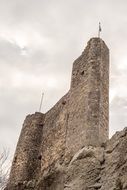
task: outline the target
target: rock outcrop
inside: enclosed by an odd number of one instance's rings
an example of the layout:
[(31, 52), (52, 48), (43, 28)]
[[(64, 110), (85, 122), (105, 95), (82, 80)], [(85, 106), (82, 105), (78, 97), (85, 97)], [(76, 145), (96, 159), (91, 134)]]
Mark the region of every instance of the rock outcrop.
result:
[(105, 143), (104, 147), (96, 148), (90, 147), (86, 147), (79, 151), (73, 158), (69, 164), (66, 169), (66, 179), (65, 184), (66, 184), (64, 189), (69, 190), (93, 190), (97, 189), (104, 190), (127, 190), (127, 129), (126, 127), (123, 131), (119, 132), (116, 133), (110, 140)]

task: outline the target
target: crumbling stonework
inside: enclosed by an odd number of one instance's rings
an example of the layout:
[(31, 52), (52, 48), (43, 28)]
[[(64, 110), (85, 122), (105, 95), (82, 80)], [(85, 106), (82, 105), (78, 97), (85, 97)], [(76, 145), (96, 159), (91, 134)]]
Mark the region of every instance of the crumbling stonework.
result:
[[(92, 38), (88, 43), (86, 48), (80, 57), (75, 61), (73, 65), (71, 85), (69, 92), (50, 110), (46, 114), (36, 113), (27, 117), (24, 123), (17, 147), (13, 162), (7, 189), (12, 190), (30, 189), (47, 190), (60, 190), (69, 188), (68, 184), (70, 184), (72, 179), (71, 174), (73, 172), (73, 176), (76, 181), (72, 183), (76, 184), (74, 190), (78, 190), (77, 177), (81, 171), (79, 170), (81, 169), (84, 176), (81, 177), (80, 181), (83, 186), (84, 183), (84, 190), (89, 188), (94, 189), (94, 187), (90, 187), (88, 186), (93, 185), (101, 171), (100, 164), (103, 160), (100, 155), (103, 157), (103, 148), (100, 148), (108, 139), (109, 106), (109, 51), (103, 40), (99, 38)], [(78, 162), (80, 168), (76, 169), (75, 166), (74, 155), (79, 153), (83, 151), (79, 157), (81, 157)], [(91, 175), (91, 179), (87, 181), (85, 176), (88, 176)]]
[(40, 168), (41, 163), (40, 154), (40, 147), (42, 140), (43, 132), (44, 114), (40, 113), (36, 113), (32, 115), (28, 115), (25, 120), (23, 126), (19, 140), (18, 144), (17, 145), (16, 152), (13, 161), (13, 166), (11, 170), (10, 177), (11, 183), (8, 184), (8, 189), (21, 189), (18, 187), (22, 186), (22, 182), (25, 183), (31, 179), (32, 180), (36, 178), (37, 176), (38, 171)]

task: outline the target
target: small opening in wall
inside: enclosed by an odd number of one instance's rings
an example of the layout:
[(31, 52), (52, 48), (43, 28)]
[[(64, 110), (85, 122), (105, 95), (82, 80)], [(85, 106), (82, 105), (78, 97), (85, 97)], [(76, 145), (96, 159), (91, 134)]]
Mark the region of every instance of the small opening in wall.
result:
[(17, 161), (17, 156), (15, 156), (14, 161), (15, 164)]
[(39, 155), (38, 158), (40, 161), (42, 159), (42, 155)]
[(83, 72), (82, 70), (81, 75), (84, 75), (84, 71)]
[(63, 102), (62, 100), (62, 104), (65, 105), (66, 103), (65, 99)]
[(38, 125), (41, 127), (42, 127), (45, 125), (43, 124)]

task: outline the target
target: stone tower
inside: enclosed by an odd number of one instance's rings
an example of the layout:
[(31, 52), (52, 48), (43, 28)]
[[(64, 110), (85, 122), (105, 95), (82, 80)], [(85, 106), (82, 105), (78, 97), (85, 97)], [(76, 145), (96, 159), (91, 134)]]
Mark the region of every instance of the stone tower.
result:
[[(87, 46), (80, 57), (74, 62), (73, 66), (71, 84), (69, 92), (59, 100), (59, 102), (50, 110), (46, 114), (36, 113), (27, 117), (24, 123), (17, 147), (13, 162), (7, 189), (19, 190), (25, 188), (31, 181), (35, 181), (34, 188), (36, 190), (38, 181), (49, 168), (56, 163), (63, 163), (65, 159), (70, 155), (72, 156), (83, 147), (88, 146), (99, 147), (108, 140), (109, 124), (109, 50), (103, 40), (99, 38), (93, 38), (88, 42)], [(63, 189), (63, 187), (55, 188), (56, 189)]]
[(97, 146), (102, 143), (106, 141), (108, 138), (109, 129), (108, 125), (109, 119), (109, 51), (107, 47), (103, 41), (99, 38), (92, 38), (88, 43), (86, 48), (83, 52), (81, 56), (74, 62), (73, 67), (72, 74), (71, 87), (70, 91), (71, 97), (69, 103), (70, 104), (69, 108), (69, 112), (70, 118), (68, 121), (67, 140), (68, 148), (73, 147), (79, 149), (79, 146), (83, 146), (88, 145)]

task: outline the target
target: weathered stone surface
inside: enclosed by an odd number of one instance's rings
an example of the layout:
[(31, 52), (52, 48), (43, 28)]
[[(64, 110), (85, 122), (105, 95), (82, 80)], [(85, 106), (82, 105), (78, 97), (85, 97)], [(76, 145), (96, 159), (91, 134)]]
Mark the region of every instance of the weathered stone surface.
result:
[(103, 190), (127, 190), (127, 127), (122, 131), (117, 133), (108, 141), (107, 141), (105, 149), (100, 147), (85, 147), (77, 152), (69, 163), (67, 164), (63, 162), (61, 165), (57, 163), (57, 164), (51, 167), (43, 177), (39, 185), (34, 189), (43, 190), (47, 189), (50, 190), (98, 190), (96, 189)]
[(105, 167), (101, 172), (101, 180), (103, 183), (101, 190), (112, 189), (116, 190), (117, 189), (127, 190), (127, 129), (126, 127), (123, 131), (119, 132), (118, 132), (107, 142), (107, 146), (105, 152), (105, 161), (104, 165)]
[(103, 40), (99, 38), (93, 38), (88, 42), (87, 46), (80, 57), (74, 62), (73, 66), (71, 84), (69, 92), (50, 110), (46, 114), (37, 113), (28, 116), (25, 121), (23, 127), (19, 140), (13, 162), (9, 181), (7, 189), (11, 190), (30, 189), (47, 190), (45, 189), (54, 190), (60, 190), (70, 188), (73, 190), (84, 189), (84, 190), (89, 188), (93, 189), (98, 188), (96, 179), (98, 179), (105, 161), (103, 146), (108, 139), (109, 105), (109, 50)]
[[(61, 165), (57, 164), (58, 165), (53, 166), (47, 171), (46, 176), (48, 177), (44, 177), (41, 182), (46, 183), (46, 187), (42, 188), (42, 183), (40, 187), (39, 185), (39, 190), (49, 189), (50, 190), (98, 190), (127, 190), (127, 129), (126, 127), (123, 131), (119, 132), (118, 132), (108, 141), (107, 141), (105, 149), (100, 147), (85, 147), (77, 152), (69, 163), (67, 164), (63, 162)], [(51, 185), (49, 182), (50, 179)]]
[(44, 118), (44, 114), (38, 112), (32, 115), (28, 115), (25, 120), (23, 126), (19, 140), (16, 150), (17, 150), (14, 157), (11, 171), (10, 176), (8, 187), (8, 189), (17, 189), (17, 190), (21, 188), (29, 181), (34, 180), (34, 182), (37, 175), (38, 175), (38, 171), (40, 168), (41, 164), (41, 160), (39, 159), (40, 155), (40, 147), (42, 140)]
[[(105, 150), (101, 149), (99, 150), (103, 152), (104, 156), (104, 162), (100, 162), (100, 161), (99, 157), (95, 159), (95, 157), (89, 157), (89, 161), (87, 157), (82, 157), (82, 166), (80, 169), (80, 163), (81, 161), (77, 159), (77, 161), (75, 165), (73, 165), (73, 169), (69, 169), (70, 176), (68, 185), (71, 186), (71, 190), (77, 189), (78, 190), (82, 189), (87, 190), (85, 189), (90, 189), (111, 190), (127, 190), (127, 129), (126, 127), (123, 131), (119, 132), (117, 132), (109, 141), (108, 140), (106, 145), (107, 145)], [(79, 172), (76, 178), (75, 177), (73, 173), (74, 170)], [(84, 177), (84, 178), (81, 184), (81, 179)], [(93, 172), (91, 174), (90, 170), (91, 171)], [(83, 183), (84, 181), (85, 185)], [(86, 167), (85, 165), (86, 162)], [(91, 177), (94, 176), (93, 178)]]

